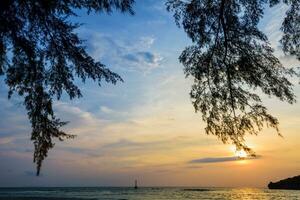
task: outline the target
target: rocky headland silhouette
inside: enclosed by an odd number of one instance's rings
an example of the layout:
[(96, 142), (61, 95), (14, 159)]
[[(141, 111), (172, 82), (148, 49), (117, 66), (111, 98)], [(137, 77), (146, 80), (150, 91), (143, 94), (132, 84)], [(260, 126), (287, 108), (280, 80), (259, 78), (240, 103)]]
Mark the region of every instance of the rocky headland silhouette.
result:
[(277, 182), (271, 182), (268, 184), (268, 188), (271, 189), (278, 189), (295, 190), (300, 190), (300, 175), (298, 176), (297, 176), (290, 178), (284, 179)]

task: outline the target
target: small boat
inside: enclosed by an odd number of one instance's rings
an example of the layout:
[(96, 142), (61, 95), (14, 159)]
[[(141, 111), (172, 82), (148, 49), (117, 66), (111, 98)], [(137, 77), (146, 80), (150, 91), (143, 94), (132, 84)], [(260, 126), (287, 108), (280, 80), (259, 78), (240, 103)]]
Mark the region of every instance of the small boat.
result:
[(135, 180), (135, 184), (134, 189), (138, 189), (137, 180)]

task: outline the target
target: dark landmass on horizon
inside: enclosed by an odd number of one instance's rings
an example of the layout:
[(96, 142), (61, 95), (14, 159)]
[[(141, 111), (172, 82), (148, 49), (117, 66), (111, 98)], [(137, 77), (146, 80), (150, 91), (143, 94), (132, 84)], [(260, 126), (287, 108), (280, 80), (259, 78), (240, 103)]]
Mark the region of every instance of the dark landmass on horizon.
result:
[(300, 175), (298, 176), (297, 176), (290, 178), (284, 179), (274, 183), (272, 182), (269, 183), (268, 186), (269, 189), (277, 189), (294, 190), (300, 190)]

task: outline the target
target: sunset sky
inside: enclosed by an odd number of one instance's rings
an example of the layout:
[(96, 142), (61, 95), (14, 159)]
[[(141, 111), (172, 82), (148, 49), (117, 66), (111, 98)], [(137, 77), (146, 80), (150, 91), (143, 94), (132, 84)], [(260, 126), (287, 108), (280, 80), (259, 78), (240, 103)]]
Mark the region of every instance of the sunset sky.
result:
[[(30, 139), (31, 127), (20, 97), (14, 95), (11, 100), (7, 100), (7, 89), (3, 76), (0, 80), (0, 186), (131, 186), (135, 178), (144, 186), (171, 186), (266, 187), (268, 182), (300, 174), (300, 103), (292, 105), (264, 96), (264, 102), (271, 114), (279, 118), (282, 137), (279, 137), (273, 129), (265, 129), (257, 136), (247, 137), (247, 143), (259, 156), (255, 159), (238, 160), (234, 147), (230, 144), (224, 145), (214, 136), (209, 136), (204, 133), (205, 124), (201, 119), (201, 113), (195, 113), (189, 97), (191, 82), (183, 73), (183, 66), (179, 63), (178, 58), (183, 49), (191, 43), (184, 32), (176, 26), (172, 14), (166, 11), (163, 1), (146, 0), (137, 2), (134, 7), (135, 16), (114, 13), (110, 15), (100, 14), (87, 15), (85, 11), (78, 11), (79, 17), (70, 19), (84, 24), (77, 31), (85, 43), (89, 53), (96, 59), (100, 61), (122, 76), (124, 83), (119, 83), (115, 86), (103, 83), (101, 87), (89, 80), (85, 84), (79, 83), (84, 97), (70, 101), (66, 95), (54, 104), (57, 116), (63, 120), (71, 122), (63, 128), (66, 132), (77, 135), (75, 139), (57, 143), (44, 163), (40, 177), (35, 177), (35, 166), (32, 162), (33, 145)], [(286, 8), (283, 4), (267, 10), (265, 16), (259, 26), (265, 32), (282, 63), (287, 67), (300, 66), (300, 62), (289, 56), (284, 56), (280, 49), (279, 42), (281, 36), (280, 27)], [(298, 102), (300, 95), (299, 80), (293, 80)]]

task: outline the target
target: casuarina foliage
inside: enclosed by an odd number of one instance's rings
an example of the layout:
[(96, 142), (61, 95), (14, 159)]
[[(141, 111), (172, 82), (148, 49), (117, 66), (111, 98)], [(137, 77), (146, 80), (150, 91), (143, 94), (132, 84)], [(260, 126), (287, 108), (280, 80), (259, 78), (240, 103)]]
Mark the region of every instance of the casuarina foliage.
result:
[[(215, 135), (225, 143), (233, 143), (238, 150), (243, 149), (252, 154), (251, 150), (245, 143), (244, 138), (246, 134), (258, 134), (265, 125), (276, 129), (279, 134), (277, 118), (268, 113), (267, 108), (263, 105), (258, 90), (267, 95), (272, 96), (289, 103), (295, 103), (295, 98), (289, 76), (296, 75), (295, 71), (285, 68), (275, 56), (266, 36), (258, 27), (258, 23), (263, 16), (266, 5), (273, 6), (279, 3), (279, 0), (193, 0), (186, 1), (177, 0), (168, 0), (166, 4), (168, 10), (174, 12), (174, 17), (177, 25), (182, 27), (193, 42), (192, 46), (186, 47), (179, 58), (180, 62), (184, 65), (184, 71), (187, 76), (193, 77), (194, 81), (190, 94), (195, 110), (201, 112), (203, 119), (207, 124), (205, 133)], [(299, 57), (300, 34), (299, 7), (300, 1), (283, 1), (290, 6), (282, 27), (284, 35), (282, 39), (283, 49), (286, 53)]]
[(39, 174), (42, 162), (47, 155), (49, 149), (53, 148), (55, 138), (60, 140), (75, 137), (64, 132), (60, 128), (67, 123), (57, 118), (53, 111), (53, 98), (60, 99), (63, 92), (67, 93), (71, 99), (81, 97), (82, 95), (78, 86), (74, 84), (74, 79), (78, 78), (84, 81), (89, 78), (100, 83), (104, 81), (115, 84), (118, 81), (122, 80), (119, 75), (109, 70), (103, 63), (95, 61), (87, 52), (78, 36), (74, 31), (79, 25), (71, 22), (68, 20), (70, 16), (76, 16), (74, 10), (79, 9), (86, 9), (87, 12), (110, 13), (113, 9), (133, 14), (132, 6), (135, 0), (34, 0), (2, 0), (0, 4), (0, 74), (5, 76), (5, 81), (9, 88), (9, 99), (14, 92), (24, 98), (24, 104), (28, 112), (28, 117), (31, 123), (32, 129), (31, 140), (33, 141), (35, 149), (34, 154), (34, 161), (37, 165), (37, 175)]

